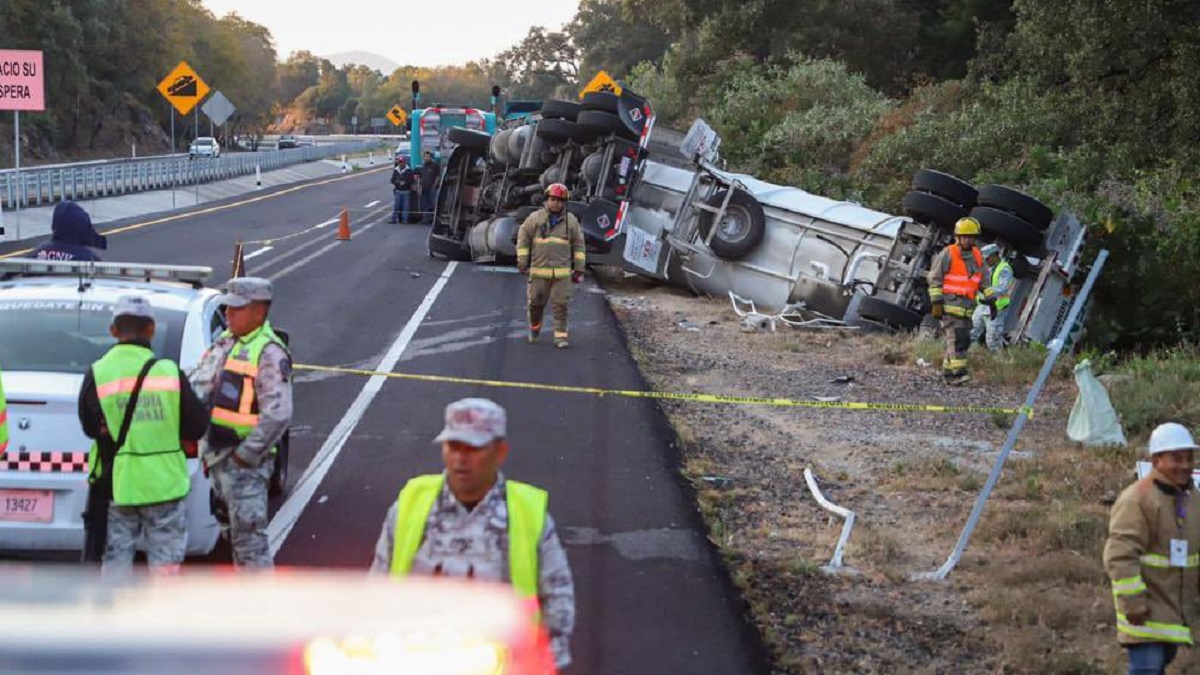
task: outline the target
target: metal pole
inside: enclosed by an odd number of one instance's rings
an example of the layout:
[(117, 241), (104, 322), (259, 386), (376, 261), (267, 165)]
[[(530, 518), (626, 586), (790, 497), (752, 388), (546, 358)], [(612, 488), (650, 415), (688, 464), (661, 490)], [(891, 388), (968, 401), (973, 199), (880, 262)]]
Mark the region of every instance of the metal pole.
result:
[(981, 516), (987, 500), (999, 478), (1004, 464), (1027, 420), (1035, 402), (1067, 340), (1101, 270), (1108, 256), (1108, 250), (1101, 250), (1061, 329), (1057, 337), (1049, 343), (1049, 352), (1041, 370), (1027, 397), (1022, 414), (1017, 415), (1005, 443), (975, 504), (969, 518), (951, 555), (941, 567), (930, 575), (919, 575), (938, 580), (944, 580), (958, 563)]
[(170, 159), (172, 187), (172, 208), (176, 209), (176, 168), (177, 162), (174, 156), (176, 149), (174, 114), (174, 107), (168, 103), (170, 113), (171, 123), (171, 149), (169, 155)]
[(15, 151), (14, 160), (15, 167), (14, 176), (16, 183), (16, 196), (14, 200), (15, 207), (15, 219), (16, 239), (21, 240), (21, 225), (20, 212), (21, 204), (24, 194), (24, 186), (20, 174), (20, 111), (14, 111), (14, 147)]

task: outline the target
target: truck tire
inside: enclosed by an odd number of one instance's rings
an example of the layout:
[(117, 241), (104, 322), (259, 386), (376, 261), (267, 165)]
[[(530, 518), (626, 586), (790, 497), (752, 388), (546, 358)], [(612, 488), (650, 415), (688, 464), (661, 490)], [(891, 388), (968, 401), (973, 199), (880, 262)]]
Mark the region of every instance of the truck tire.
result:
[(952, 228), (957, 220), (967, 214), (967, 209), (945, 198), (938, 195), (915, 191), (910, 191), (902, 198), (902, 205), (906, 213), (919, 222), (926, 224), (932, 224)]
[[(765, 234), (765, 216), (761, 204), (751, 195), (736, 189), (730, 199), (724, 219), (718, 226), (710, 245), (714, 254), (724, 259), (737, 260), (745, 257), (760, 244)], [(708, 211), (701, 211), (698, 216), (698, 228), (702, 238), (707, 239), (712, 228), (715, 214)], [(721, 190), (710, 197), (706, 203), (711, 206), (719, 207), (724, 200), (727, 190)]]
[(975, 204), (978, 192), (972, 185), (952, 175), (929, 169), (921, 169), (913, 177), (912, 186), (914, 190), (933, 194), (955, 203), (967, 210)]
[(618, 115), (618, 105), (619, 97), (614, 94), (606, 92), (589, 92), (583, 95), (580, 106), (583, 111), (595, 111), (606, 112), (614, 115)]
[(594, 110), (584, 110), (578, 114), (577, 122), (580, 126), (597, 134), (615, 134), (632, 141), (638, 140), (636, 136), (616, 114)]
[(485, 132), (460, 127), (450, 128), (447, 137), (450, 142), (457, 144), (477, 153), (484, 154), (488, 152), (489, 145), (491, 141), (491, 136)]
[(984, 231), (1009, 244), (1020, 253), (1034, 255), (1040, 257), (1043, 234), (1031, 224), (1023, 219), (1010, 213), (990, 207), (978, 206), (971, 210), (970, 215), (979, 221)]
[(883, 324), (896, 329), (905, 331), (917, 328), (920, 324), (922, 319), (921, 315), (905, 307), (870, 296), (862, 297), (858, 310), (858, 315), (863, 319)]
[(543, 119), (561, 119), (571, 121), (576, 121), (577, 116), (581, 109), (580, 104), (572, 101), (552, 99), (544, 102), (541, 112)]
[(290, 430), (285, 432), (279, 443), (277, 452), (273, 459), (273, 469), (270, 477), (268, 489), (268, 496), (272, 498), (282, 496), (287, 490), (289, 471), (290, 443)]
[(979, 190), (978, 205), (992, 208), (1010, 213), (1022, 219), (1040, 231), (1047, 230), (1053, 219), (1053, 213), (1051, 209), (1038, 200), (1014, 189), (1000, 185), (984, 185)]
[(539, 137), (552, 143), (564, 143), (569, 141), (584, 142), (591, 136), (583, 132), (578, 124), (564, 119), (543, 119), (537, 123), (535, 134)]

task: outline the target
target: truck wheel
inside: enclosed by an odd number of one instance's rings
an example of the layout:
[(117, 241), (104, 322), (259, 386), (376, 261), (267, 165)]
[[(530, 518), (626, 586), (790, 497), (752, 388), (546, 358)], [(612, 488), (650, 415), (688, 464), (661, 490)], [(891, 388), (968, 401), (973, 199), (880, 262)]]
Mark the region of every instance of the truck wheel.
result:
[[(723, 219), (718, 225), (711, 242), (710, 247), (717, 256), (725, 259), (736, 260), (743, 258), (756, 248), (761, 242), (765, 234), (765, 217), (761, 204), (752, 196), (740, 190), (734, 190)], [(702, 238), (707, 239), (712, 228), (715, 214), (708, 211), (701, 211), (698, 216), (698, 228)], [(706, 204), (719, 208), (725, 198), (727, 190), (721, 190), (710, 197)]]
[(551, 99), (544, 102), (541, 111), (542, 119), (561, 119), (571, 121), (576, 121), (577, 116), (581, 109), (581, 104), (571, 101)]
[(616, 114), (600, 111), (586, 109), (578, 114), (577, 122), (580, 127), (598, 134), (615, 134), (632, 141), (638, 140), (636, 136)]
[(269, 480), (268, 496), (273, 498), (283, 495), (287, 489), (289, 470), (290, 442), (290, 430), (285, 432), (279, 443), (278, 449), (274, 458), (273, 470)]
[(905, 211), (917, 221), (926, 224), (935, 224), (945, 227), (952, 228), (957, 220), (967, 214), (967, 210), (955, 203), (938, 195), (915, 191), (910, 191), (902, 198), (902, 205)]
[(449, 141), (456, 144), (478, 153), (483, 154), (487, 153), (491, 140), (491, 136), (485, 132), (459, 127), (455, 127), (450, 129), (447, 135)]
[(1022, 219), (1040, 231), (1047, 230), (1053, 219), (1053, 213), (1051, 209), (1038, 200), (1014, 189), (999, 185), (985, 185), (980, 188), (977, 204), (981, 206), (989, 207), (1010, 213)]
[(618, 105), (619, 97), (614, 94), (606, 92), (589, 92), (583, 95), (580, 106), (583, 111), (595, 111), (606, 112), (614, 115), (618, 114)]
[(978, 206), (971, 210), (970, 215), (978, 220), (982, 226), (983, 230), (1008, 243), (1020, 253), (1025, 253), (1039, 257), (1043, 236), (1033, 225), (1023, 219), (1008, 212), (989, 207)]
[(952, 175), (930, 169), (922, 169), (913, 176), (912, 186), (914, 190), (933, 194), (955, 203), (967, 210), (975, 204), (978, 193), (976, 189), (968, 183)]
[(861, 318), (886, 325), (899, 330), (912, 330), (920, 325), (922, 316), (905, 307), (870, 296), (862, 297), (858, 310), (858, 314)]
[(570, 141), (584, 142), (588, 138), (587, 134), (582, 133), (580, 127), (576, 123), (563, 119), (544, 119), (537, 123), (535, 134), (540, 138), (553, 143), (564, 143)]

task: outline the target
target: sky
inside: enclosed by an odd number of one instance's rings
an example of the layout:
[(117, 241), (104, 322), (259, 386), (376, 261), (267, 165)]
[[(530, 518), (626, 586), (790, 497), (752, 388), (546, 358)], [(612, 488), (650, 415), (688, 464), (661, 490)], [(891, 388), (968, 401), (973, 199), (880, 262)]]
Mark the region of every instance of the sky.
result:
[(265, 26), (272, 33), (279, 59), (284, 61), (292, 51), (306, 50), (321, 56), (350, 51), (368, 51), (384, 56), (401, 65), (429, 66), (456, 65), (493, 56), (519, 42), (534, 25), (558, 30), (574, 16), (580, 0), (521, 0), (515, 3), (496, 0), (399, 0), (340, 0), (329, 3), (283, 2), (279, 0), (201, 0), (218, 18), (234, 10), (243, 18)]

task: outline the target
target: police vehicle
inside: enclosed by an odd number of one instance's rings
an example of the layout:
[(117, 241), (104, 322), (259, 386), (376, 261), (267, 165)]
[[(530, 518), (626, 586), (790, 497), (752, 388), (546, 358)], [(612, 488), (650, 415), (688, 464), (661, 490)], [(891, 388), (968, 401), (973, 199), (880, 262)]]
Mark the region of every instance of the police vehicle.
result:
[(395, 579), (352, 572), (277, 569), (274, 574), (238, 574), (202, 567), (186, 568), (179, 577), (154, 579), (141, 575), (123, 581), (106, 580), (81, 569), (43, 566), (29, 569), (0, 569), (0, 672), (29, 674), (150, 675), (185, 673), (192, 675), (365, 675), (407, 673), (426, 675), (550, 675), (555, 672), (546, 631), (538, 625), (536, 602), (518, 598), (507, 585), (438, 579)]
[[(212, 268), (112, 262), (65, 262), (13, 259), (0, 262), (0, 367), (8, 408), (10, 443), (0, 462), (0, 551), (80, 551), (83, 544), (83, 514), (87, 500), (87, 455), (92, 441), (84, 435), (78, 419), (78, 395), (86, 370), (115, 343), (109, 332), (114, 304), (120, 296), (136, 292), (149, 298), (157, 323), (152, 349), (161, 358), (170, 358), (186, 372), (194, 368), (205, 351), (225, 328), (225, 320), (217, 300), (220, 293), (203, 285)], [(192, 487), (186, 501), (188, 529), (187, 554), (210, 554), (217, 542), (221, 530), (213, 511), (223, 511), (211, 502), (211, 486), (197, 459), (194, 445), (185, 444)], [(278, 452), (271, 482), (272, 494), (282, 494), (287, 482), (287, 437)]]

